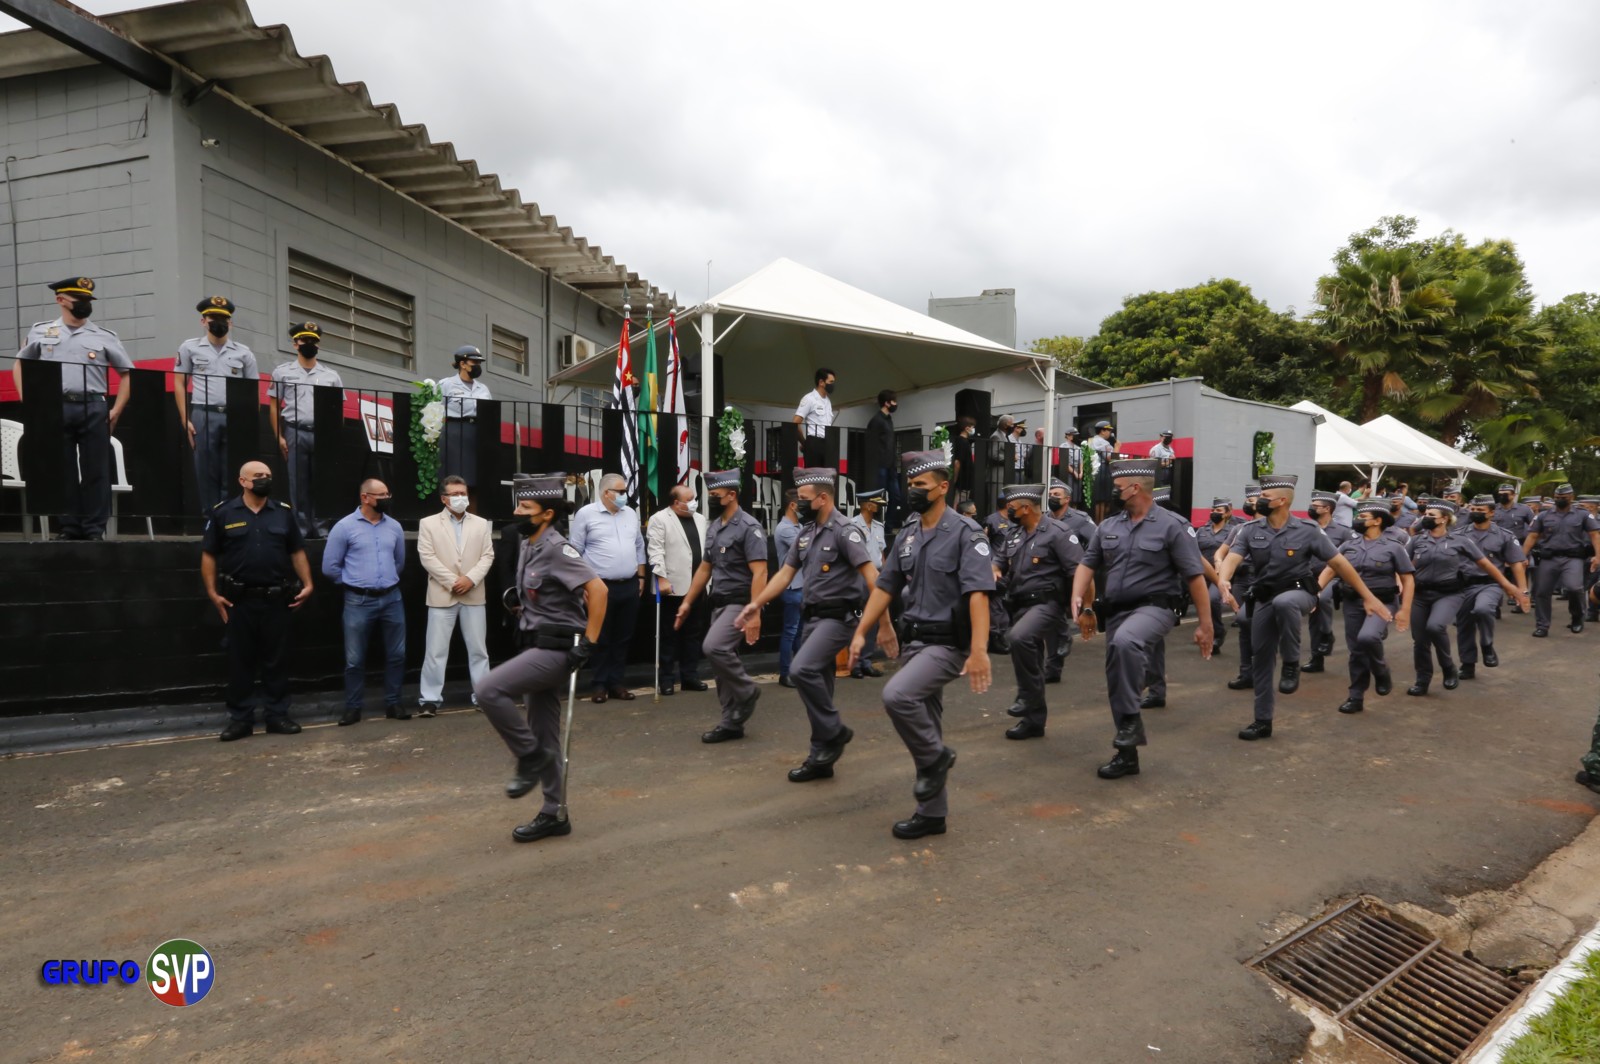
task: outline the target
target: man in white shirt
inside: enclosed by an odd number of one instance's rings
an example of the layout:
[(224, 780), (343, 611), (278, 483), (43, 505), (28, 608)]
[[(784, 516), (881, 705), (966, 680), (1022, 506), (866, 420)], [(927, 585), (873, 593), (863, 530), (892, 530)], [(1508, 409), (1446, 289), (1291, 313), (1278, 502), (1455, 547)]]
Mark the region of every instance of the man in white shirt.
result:
[(1355, 512), (1360, 502), (1352, 496), (1352, 484), (1347, 481), (1342, 481), (1339, 486), (1336, 496), (1331, 523), (1352, 529)]
[(704, 637), (704, 610), (692, 608), (681, 627), (675, 626), (677, 612), (705, 555), (706, 517), (698, 512), (698, 503), (690, 486), (680, 485), (673, 487), (669, 505), (650, 517), (646, 531), (646, 554), (660, 591), (658, 614), (660, 641), (658, 685), (661, 696), (673, 695), (679, 682), (684, 690), (702, 692), (710, 688), (696, 675), (702, 655), (701, 643)]
[(1159, 442), (1151, 447), (1148, 457), (1156, 462), (1156, 486), (1171, 485), (1173, 477), (1173, 464), (1177, 454), (1172, 446), (1173, 432), (1169, 429), (1161, 433)]
[(804, 465), (812, 468), (824, 466), (824, 448), (827, 429), (833, 424), (834, 412), (830, 396), (834, 392), (836, 376), (829, 368), (819, 368), (815, 374), (815, 387), (802, 398), (795, 412), (794, 422), (800, 435)]
[(487, 520), (467, 512), (469, 487), (462, 476), (445, 476), (441, 490), (442, 511), (419, 521), (417, 541), (418, 558), (428, 577), (426, 600), (428, 609), (424, 660), (421, 672), (419, 717), (433, 717), (442, 706), (442, 689), (452, 633), (459, 622), (467, 652), (470, 676), (475, 687), (490, 671), (486, 640), (486, 598), (483, 582), (494, 561), (492, 531)]
[(645, 582), (645, 546), (637, 512), (627, 505), (625, 480), (620, 474), (610, 473), (601, 477), (599, 499), (582, 507), (572, 517), (567, 541), (606, 584), (608, 596), (604, 622), (592, 659), (593, 702), (602, 704), (610, 699), (631, 700), (635, 697), (623, 683), (627, 655), (633, 638), (638, 609)]

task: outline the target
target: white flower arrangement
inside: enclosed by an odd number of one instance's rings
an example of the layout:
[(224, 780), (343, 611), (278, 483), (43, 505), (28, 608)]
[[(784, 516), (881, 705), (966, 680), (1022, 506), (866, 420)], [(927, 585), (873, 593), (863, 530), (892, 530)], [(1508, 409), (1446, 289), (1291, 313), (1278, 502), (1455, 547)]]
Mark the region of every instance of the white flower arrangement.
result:
[(436, 443), (441, 435), (445, 420), (445, 408), (443, 402), (436, 400), (426, 404), (422, 409), (421, 418), (421, 424), (425, 438), (429, 444)]

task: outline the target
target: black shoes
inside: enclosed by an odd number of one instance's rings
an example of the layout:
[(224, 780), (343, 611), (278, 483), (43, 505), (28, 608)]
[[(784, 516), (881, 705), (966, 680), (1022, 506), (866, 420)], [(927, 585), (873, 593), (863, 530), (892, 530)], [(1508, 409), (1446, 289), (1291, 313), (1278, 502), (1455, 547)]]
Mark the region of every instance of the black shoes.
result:
[(512, 834), (516, 842), (533, 842), (548, 837), (570, 836), (572, 830), (570, 819), (559, 819), (555, 814), (539, 813), (532, 822), (514, 827)]
[(866, 678), (880, 678), (884, 674), (869, 662), (861, 661), (852, 672), (852, 677), (857, 679)]
[(1443, 678), (1442, 685), (1445, 690), (1454, 690), (1459, 687), (1460, 677), (1458, 669), (1453, 666), (1444, 666), (1442, 669)]
[(1575, 634), (1581, 633), (1585, 628), (1584, 620), (1580, 617), (1576, 617), (1567, 627), (1569, 631)]
[(1097, 775), (1102, 779), (1111, 780), (1131, 775), (1138, 775), (1140, 771), (1137, 751), (1133, 749), (1118, 749), (1111, 761), (1097, 768)]
[(1302, 666), (1300, 671), (1304, 673), (1323, 673), (1325, 670), (1324, 655), (1317, 653), (1312, 656), (1309, 661)]
[(1406, 695), (1419, 697), (1427, 695), (1429, 688), (1429, 683), (1418, 681), (1406, 689)]
[(1475, 663), (1466, 663), (1459, 666), (1458, 671), (1458, 678), (1464, 680), (1475, 678)]
[(1248, 674), (1241, 671), (1237, 676), (1227, 682), (1227, 687), (1232, 690), (1245, 690), (1253, 688), (1253, 678)]
[(1364, 704), (1362, 699), (1358, 698), (1351, 698), (1337, 706), (1339, 713), (1350, 714), (1361, 713), (1364, 709)]
[(1333, 649), (1333, 641), (1330, 636), (1329, 638), (1318, 640), (1313, 646), (1313, 656), (1317, 658), (1323, 658), (1332, 653)]
[(1165, 697), (1148, 694), (1142, 698), (1139, 707), (1142, 710), (1167, 707)]
[(1130, 750), (1145, 743), (1146, 738), (1141, 715), (1125, 715), (1113, 741), (1114, 748)]
[(387, 707), (385, 711), (385, 716), (387, 719), (400, 720), (408, 720), (412, 719), (412, 714), (408, 711), (396, 706), (397, 707)]
[(1291, 694), (1298, 690), (1299, 682), (1300, 664), (1296, 662), (1283, 664), (1277, 690), (1283, 694)]
[(779, 676), (778, 682), (779, 686), (792, 689), (796, 686), (792, 680), (787, 674), (784, 674)]
[(956, 762), (957, 754), (954, 748), (946, 746), (933, 764), (917, 771), (917, 777), (913, 790), (914, 797), (920, 802), (929, 801), (941, 793), (945, 787), (949, 771)]
[(1600, 778), (1592, 775), (1584, 770), (1580, 770), (1575, 777), (1576, 782), (1594, 792), (1600, 795)]
[(341, 726), (346, 726), (361, 722), (361, 710), (358, 708), (348, 710), (341, 716), (337, 723)]
[(709, 690), (709, 685), (704, 682), (697, 679), (682, 680), (679, 685), (684, 691), (689, 692), (703, 693)]
[(853, 739), (853, 732), (848, 726), (841, 726), (840, 730), (833, 739), (824, 744), (824, 748), (807, 760), (819, 766), (831, 766), (841, 757), (845, 746)]
[(1548, 636), (1548, 629), (1544, 627), (1536, 627), (1532, 633), (1532, 636), (1536, 638), (1544, 638)]
[(918, 813), (906, 820), (899, 821), (893, 824), (892, 833), (896, 838), (908, 840), (916, 839), (931, 835), (943, 835), (946, 831), (946, 817), (929, 817)]
[(663, 683), (658, 686), (658, 691), (661, 696), (671, 696), (675, 694), (675, 690), (674, 685), (670, 683)]
[(1004, 733), (1006, 738), (1010, 740), (1024, 740), (1043, 737), (1045, 730), (1043, 726), (1037, 725), (1023, 719), (1009, 728)]
[(1373, 669), (1374, 684), (1376, 693), (1381, 696), (1387, 696), (1392, 692), (1393, 686), (1392, 674), (1387, 665)]
[(731, 716), (733, 723), (742, 727), (752, 716), (761, 693), (758, 687), (748, 701), (739, 707)]
[(1006, 712), (1010, 717), (1020, 718), (1026, 716), (1031, 708), (1019, 697), (1007, 708)]
[(1238, 733), (1238, 738), (1245, 741), (1253, 741), (1271, 737), (1273, 730), (1271, 721), (1256, 720)]
[(1497, 655), (1492, 646), (1485, 645), (1482, 649), (1482, 662), (1486, 668), (1493, 668), (1498, 667), (1499, 663)]
[(552, 749), (541, 748), (533, 752), (519, 757), (513, 778), (506, 785), (507, 797), (513, 799), (521, 797), (536, 787), (542, 772), (554, 762), (556, 755)]
[(789, 771), (787, 777), (791, 782), (800, 783), (807, 782), (818, 779), (831, 779), (834, 775), (834, 769), (829, 765), (820, 765), (808, 759), (801, 765)]
[(708, 744), (714, 744), (744, 738), (745, 733), (738, 729), (732, 729), (719, 725), (710, 731), (704, 732), (701, 736), (701, 742)]
[(254, 728), (250, 722), (230, 722), (220, 734), (219, 739), (223, 742), (229, 742), (251, 736)]
[(264, 729), (268, 734), (282, 734), (289, 735), (298, 734), (304, 729), (296, 722), (287, 718), (280, 719), (270, 719), (265, 722)]
[(423, 718), (435, 718), (442, 707), (442, 703), (436, 702), (422, 702), (419, 707), (417, 716)]

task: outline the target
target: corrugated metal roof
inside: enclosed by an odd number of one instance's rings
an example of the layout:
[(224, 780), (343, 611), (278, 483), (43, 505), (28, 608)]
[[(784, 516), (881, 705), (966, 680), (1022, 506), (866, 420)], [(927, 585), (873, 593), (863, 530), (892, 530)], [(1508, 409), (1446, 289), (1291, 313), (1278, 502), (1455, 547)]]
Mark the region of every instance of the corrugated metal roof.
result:
[[(363, 82), (339, 82), (327, 56), (300, 56), (287, 25), (256, 26), (246, 0), (189, 0), (105, 16), (102, 22), (175, 65), (192, 85), (212, 80), (220, 92), (411, 200), (610, 306), (621, 307), (624, 284), (637, 305), (649, 300), (665, 306), (669, 298), (551, 216), (469, 160), (458, 159), (451, 142), (432, 142), (424, 125), (405, 125), (394, 103), (374, 104)], [(0, 79), (91, 65), (92, 59), (32, 29), (0, 35)]]

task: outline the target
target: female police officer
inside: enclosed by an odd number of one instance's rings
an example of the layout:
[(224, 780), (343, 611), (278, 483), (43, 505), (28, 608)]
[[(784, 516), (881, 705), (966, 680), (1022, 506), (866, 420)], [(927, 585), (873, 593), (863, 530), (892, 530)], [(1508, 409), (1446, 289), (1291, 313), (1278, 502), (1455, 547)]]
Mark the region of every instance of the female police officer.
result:
[[(1395, 521), (1386, 501), (1374, 501), (1360, 505), (1353, 526), (1362, 534), (1339, 545), (1338, 550), (1377, 599), (1391, 608), (1397, 630), (1407, 632), (1414, 590), (1413, 565), (1405, 543), (1385, 534)], [(1382, 651), (1389, 624), (1380, 614), (1370, 613), (1359, 596), (1344, 597), (1343, 606), (1350, 681), (1347, 698), (1338, 708), (1341, 713), (1352, 714), (1364, 710), (1364, 693), (1371, 682), (1379, 695), (1388, 695), (1392, 689), (1392, 677)], [(1319, 576), (1319, 585), (1324, 589), (1337, 577), (1330, 565)]]

